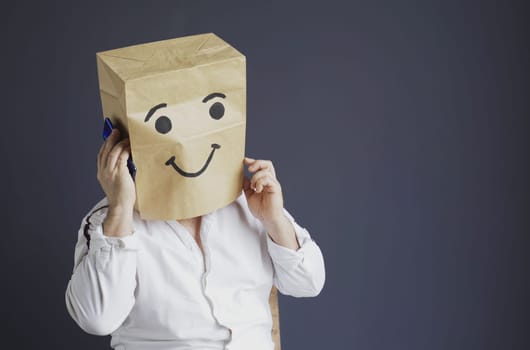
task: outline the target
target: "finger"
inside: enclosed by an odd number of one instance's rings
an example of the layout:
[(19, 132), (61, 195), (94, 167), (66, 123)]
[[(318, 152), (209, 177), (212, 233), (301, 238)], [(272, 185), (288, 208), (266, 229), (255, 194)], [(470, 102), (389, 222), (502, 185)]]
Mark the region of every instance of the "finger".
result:
[(280, 188), (278, 182), (269, 175), (270, 176), (263, 177), (259, 179), (256, 183), (255, 192), (258, 193), (262, 193), (265, 189), (265, 191), (270, 193), (275, 192)]
[(103, 149), (105, 145), (105, 142), (103, 142), (98, 152), (97, 159), (97, 164), (98, 170), (100, 170), (102, 166), (101, 162)]
[(254, 160), (250, 166), (249, 164), (249, 171), (256, 171), (261, 169), (268, 168), (272, 167), (272, 162), (268, 160)]
[(262, 169), (264, 170), (260, 170), (253, 175), (251, 179), (251, 184), (250, 184), (252, 189), (256, 189), (256, 184), (259, 179), (267, 176), (271, 176), (274, 177), (272, 173), (267, 169)]
[(128, 173), (128, 170), (127, 163), (130, 156), (131, 151), (130, 150), (130, 146), (125, 146), (127, 147), (124, 147), (117, 160), (117, 162), (116, 167), (121, 171), (126, 170)]
[(249, 165), (255, 162), (255, 159), (247, 157), (244, 158), (244, 163), (248, 165)]
[(274, 187), (275, 185), (279, 185), (279, 184), (271, 175), (267, 175), (260, 178), (256, 181), (254, 186), (254, 190), (256, 193), (260, 193), (266, 188), (271, 186)]
[[(106, 151), (106, 146), (107, 148), (110, 142), (109, 143), (109, 139), (110, 137), (116, 134), (116, 131), (115, 133), (113, 129), (110, 134), (107, 138), (101, 145), (98, 154), (98, 168), (100, 168), (104, 165), (103, 164), (102, 160), (104, 159), (103, 155)], [(117, 131), (119, 131), (120, 130), (115, 130)]]
[(103, 144), (100, 157), (100, 165), (104, 167), (106, 166), (106, 159), (108, 158), (108, 154), (113, 148), (118, 141), (119, 139), (119, 135), (120, 133), (118, 129), (113, 129), (111, 133), (104, 143)]
[(255, 160), (248, 168), (249, 172), (255, 172), (262, 169), (269, 169), (275, 176), (275, 172), (274, 167), (271, 161), (267, 160)]
[(104, 165), (104, 167), (108, 168), (112, 170), (116, 167), (117, 160), (121, 153), (125, 147), (129, 146), (129, 141), (128, 139), (124, 139), (116, 144), (113, 148), (108, 155), (108, 157)]
[(113, 170), (118, 166), (119, 158), (121, 154), (125, 148), (130, 146), (129, 142), (126, 138), (116, 144), (113, 148), (109, 153), (105, 164), (103, 165), (108, 169)]

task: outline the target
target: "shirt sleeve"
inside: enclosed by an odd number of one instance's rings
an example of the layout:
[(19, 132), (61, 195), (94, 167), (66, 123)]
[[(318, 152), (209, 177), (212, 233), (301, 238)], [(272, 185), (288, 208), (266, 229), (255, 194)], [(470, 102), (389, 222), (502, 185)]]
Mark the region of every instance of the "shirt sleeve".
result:
[(107, 214), (108, 206), (105, 198), (84, 218), (78, 233), (78, 239), (75, 248), (73, 273), (66, 289), (65, 297), (67, 310), (76, 323), (86, 332), (97, 335), (108, 335), (115, 331), (123, 322), (130, 312), (135, 302), (137, 250), (138, 249), (137, 236), (133, 234), (122, 238), (104, 236), (102, 224)]
[(325, 278), (325, 267), (322, 253), (318, 245), (311, 237), (308, 231), (304, 228), (297, 224), (293, 217), (284, 209), (285, 215), (293, 225), (297, 239), (300, 245), (299, 249), (295, 250), (279, 245), (273, 241), (267, 233), (267, 248), (273, 263), (274, 269), (274, 284), (282, 294), (297, 297), (313, 297), (318, 295), (324, 286)]

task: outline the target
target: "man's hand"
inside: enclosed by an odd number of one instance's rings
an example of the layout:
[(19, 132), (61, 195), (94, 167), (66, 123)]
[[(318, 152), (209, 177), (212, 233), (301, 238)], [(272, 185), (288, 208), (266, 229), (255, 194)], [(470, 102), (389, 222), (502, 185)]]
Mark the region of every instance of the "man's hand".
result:
[(103, 224), (104, 228), (104, 234), (110, 236), (125, 236), (131, 234), (133, 230), (133, 210), (136, 197), (134, 182), (127, 167), (127, 163), (130, 153), (130, 149), (129, 138), (118, 142), (119, 138), (119, 130), (113, 129), (112, 133), (103, 144), (98, 154), (98, 167), (97, 178), (101, 186), (107, 197), (109, 204), (109, 208), (107, 216)]
[(253, 174), (250, 180), (245, 176), (244, 180), (243, 187), (251, 213), (261, 222), (273, 240), (278, 244), (295, 250), (300, 247), (297, 241), (293, 225), (291, 223), (284, 214), (283, 209), (283, 198), (281, 186), (277, 179), (274, 167), (271, 161), (265, 160), (256, 160), (251, 158), (245, 157), (244, 162), (248, 167), (248, 171)]

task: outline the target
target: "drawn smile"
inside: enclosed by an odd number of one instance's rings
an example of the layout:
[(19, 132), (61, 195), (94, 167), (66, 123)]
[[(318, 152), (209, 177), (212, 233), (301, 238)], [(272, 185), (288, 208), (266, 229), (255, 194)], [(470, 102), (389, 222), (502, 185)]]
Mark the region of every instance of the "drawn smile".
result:
[(175, 162), (175, 156), (173, 156), (165, 162), (165, 165), (169, 166), (170, 165), (181, 175), (185, 177), (196, 177), (200, 175), (206, 170), (212, 159), (214, 154), (215, 150), (220, 148), (221, 146), (218, 144), (214, 143), (210, 145), (212, 149), (205, 163), (202, 167), (201, 169), (196, 172), (193, 173), (182, 170)]

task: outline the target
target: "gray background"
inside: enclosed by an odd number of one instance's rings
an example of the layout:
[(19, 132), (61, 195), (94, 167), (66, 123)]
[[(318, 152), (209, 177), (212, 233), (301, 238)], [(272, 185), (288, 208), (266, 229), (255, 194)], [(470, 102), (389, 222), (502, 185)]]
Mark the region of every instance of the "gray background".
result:
[(87, 335), (67, 315), (63, 295), (72, 270), (74, 246), (81, 217), (103, 196), (96, 179), (96, 154), (101, 143), (101, 109), (97, 82), (95, 52), (116, 47), (213, 31), (246, 54), (248, 65), (247, 155), (273, 160), (285, 192), (286, 207), (311, 233), (324, 252), (328, 281), (319, 297), (298, 299), (282, 296), (280, 300), (283, 349), (529, 349), (529, 276), (527, 255), (529, 226), (528, 145), (529, 92), (527, 14), (522, 2), (506, 1), (416, 1), (316, 2), (147, 1), (19, 2), (3, 8), (2, 95), (5, 111), (2, 118), (2, 193), (2, 344), (14, 340), (18, 349), (108, 349), (110, 338)]

